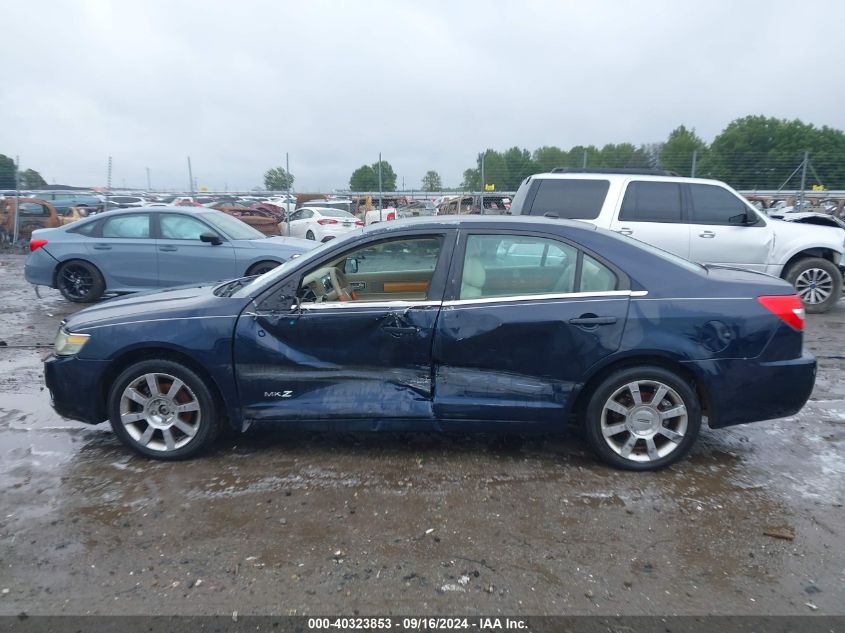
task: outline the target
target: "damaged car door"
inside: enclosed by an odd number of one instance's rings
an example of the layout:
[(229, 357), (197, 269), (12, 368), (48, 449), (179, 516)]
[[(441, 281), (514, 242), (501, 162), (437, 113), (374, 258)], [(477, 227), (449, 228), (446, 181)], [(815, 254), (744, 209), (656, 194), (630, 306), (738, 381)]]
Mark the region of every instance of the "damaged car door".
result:
[(435, 415), (444, 422), (444, 428), (459, 428), (458, 420), (512, 423), (535, 423), (562, 424), (571, 407), (571, 394), (580, 386), (587, 369), (618, 349), (626, 319), (630, 294), (628, 278), (611, 264), (569, 242), (546, 234), (479, 232), (464, 233), (458, 241), (450, 278), (454, 280), (438, 321), (434, 347), (435, 381)]
[(334, 251), (306, 268), (293, 273), (239, 318), (235, 334), (235, 368), (244, 415), (247, 420), (357, 420), (368, 429), (382, 428), (390, 418), (402, 428), (401, 421), (432, 420), (431, 352), (434, 329), (441, 306), (455, 230), (445, 230), (441, 233), (405, 233), (381, 239), (375, 238), (341, 252)]

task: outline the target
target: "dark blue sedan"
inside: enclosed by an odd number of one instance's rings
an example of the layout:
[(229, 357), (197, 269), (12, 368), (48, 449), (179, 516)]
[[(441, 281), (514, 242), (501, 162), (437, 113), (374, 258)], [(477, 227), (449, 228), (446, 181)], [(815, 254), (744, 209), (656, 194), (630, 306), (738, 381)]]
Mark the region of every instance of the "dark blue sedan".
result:
[(69, 317), (58, 332), (55, 354), (46, 360), (45, 377), (58, 414), (90, 423), (110, 420), (115, 433), (136, 452), (159, 459), (186, 458), (208, 446), (225, 424), (242, 431), (257, 421), (274, 421), (289, 427), (354, 430), (550, 432), (578, 423), (598, 456), (614, 466), (636, 470), (659, 469), (681, 458), (694, 442), (704, 417), (712, 428), (792, 415), (803, 407), (814, 385), (816, 359), (802, 353), (803, 308), (789, 283), (765, 275), (722, 267), (701, 267), (628, 238), (581, 223), (487, 216), (403, 220), (380, 224), (326, 244), (263, 275), (209, 286), (175, 289), (108, 301)]

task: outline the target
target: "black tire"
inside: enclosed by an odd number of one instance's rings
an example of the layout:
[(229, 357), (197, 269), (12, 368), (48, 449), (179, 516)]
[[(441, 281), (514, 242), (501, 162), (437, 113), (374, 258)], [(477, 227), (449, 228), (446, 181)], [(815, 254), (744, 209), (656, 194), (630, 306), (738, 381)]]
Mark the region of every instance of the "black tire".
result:
[[(676, 462), (687, 454), (696, 440), (701, 424), (701, 408), (695, 392), (686, 380), (674, 373), (659, 367), (644, 365), (619, 370), (610, 375), (594, 390), (586, 407), (583, 422), (586, 439), (597, 456), (606, 463), (617, 468), (638, 471), (658, 470)], [(661, 412), (678, 411), (679, 404), (686, 408), (683, 414), (662, 420)], [(616, 411), (604, 409), (612, 401), (630, 412), (627, 417)], [(668, 388), (654, 408), (650, 402), (660, 389), (659, 385)], [(626, 386), (636, 384), (641, 404), (637, 405), (633, 392)], [(646, 436), (650, 425), (652, 430), (651, 446), (655, 449), (651, 456)], [(604, 428), (620, 428), (617, 434), (605, 438)], [(623, 456), (627, 443), (634, 437), (630, 456)], [(673, 440), (663, 433), (675, 432), (677, 438)], [(636, 433), (627, 428), (637, 429)]]
[[(210, 389), (194, 371), (178, 362), (163, 359), (141, 361), (130, 366), (119, 375), (109, 389), (107, 408), (112, 428), (121, 441), (134, 451), (144, 456), (160, 460), (169, 461), (185, 459), (196, 455), (210, 446), (218, 435), (222, 426), (222, 420)], [(168, 421), (161, 416), (160, 424), (154, 427), (146, 418), (157, 412), (157, 403), (166, 401), (176, 378), (184, 384), (172, 398), (175, 403), (183, 402), (190, 406), (196, 404), (198, 409), (176, 414), (185, 427), (194, 429), (194, 435), (185, 434), (173, 422), (169, 423), (170, 437), (174, 444), (169, 448), (164, 434)], [(145, 405), (130, 399), (122, 403), (124, 391), (134, 383), (141, 383), (135, 392), (148, 400), (149, 404)], [(156, 374), (155, 383), (160, 391), (158, 399), (146, 385), (145, 375)], [(146, 416), (136, 421), (124, 423), (121, 413), (121, 406), (135, 408), (124, 413), (127, 417), (139, 414)], [(149, 428), (153, 429), (149, 438), (144, 442), (145, 433)]]
[(73, 260), (62, 263), (56, 272), (56, 285), (65, 299), (77, 303), (91, 303), (100, 299), (105, 291), (105, 282), (101, 273), (93, 264), (83, 260)]
[[(790, 266), (786, 273), (785, 278), (796, 290), (803, 302), (806, 313), (822, 313), (827, 312), (833, 308), (841, 297), (843, 280), (841, 271), (831, 262), (822, 258), (805, 258), (799, 260)], [(821, 298), (823, 293), (829, 293), (826, 298)]]
[(246, 272), (246, 276), (260, 275), (279, 266), (279, 262), (269, 260), (265, 261), (262, 261), (252, 265)]
[(313, 232), (309, 230), (306, 234), (306, 239), (311, 240), (315, 240), (315, 236)]

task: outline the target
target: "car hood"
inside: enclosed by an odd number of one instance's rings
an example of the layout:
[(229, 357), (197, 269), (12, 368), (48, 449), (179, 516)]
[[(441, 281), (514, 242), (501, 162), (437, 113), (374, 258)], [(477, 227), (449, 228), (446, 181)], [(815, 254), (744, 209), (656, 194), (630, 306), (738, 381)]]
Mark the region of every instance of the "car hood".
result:
[(67, 318), (65, 324), (69, 331), (84, 332), (86, 328), (108, 324), (142, 321), (198, 317), (219, 318), (225, 315), (235, 319), (249, 300), (215, 296), (212, 290), (222, 284), (216, 282), (208, 285), (191, 285), (156, 291), (144, 292), (108, 300), (83, 310)]

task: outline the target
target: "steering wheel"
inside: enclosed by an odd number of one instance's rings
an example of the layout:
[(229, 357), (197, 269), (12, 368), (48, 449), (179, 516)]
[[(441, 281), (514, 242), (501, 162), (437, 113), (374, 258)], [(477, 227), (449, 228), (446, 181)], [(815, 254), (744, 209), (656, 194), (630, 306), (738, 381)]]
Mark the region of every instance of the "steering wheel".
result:
[(335, 267), (329, 268), (329, 275), (331, 284), (338, 301), (349, 301), (357, 299), (355, 292), (351, 287), (344, 273)]

